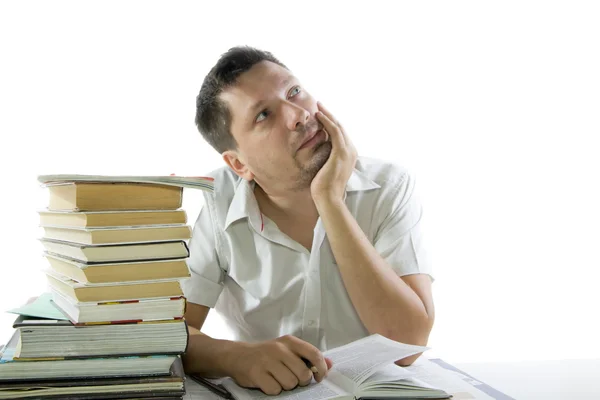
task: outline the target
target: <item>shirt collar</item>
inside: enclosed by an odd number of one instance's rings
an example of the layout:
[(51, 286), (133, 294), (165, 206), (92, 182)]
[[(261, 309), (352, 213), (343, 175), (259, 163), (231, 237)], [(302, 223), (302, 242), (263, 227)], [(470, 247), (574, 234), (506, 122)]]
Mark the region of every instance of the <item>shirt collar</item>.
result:
[(350, 177), (346, 186), (346, 192), (363, 191), (380, 188), (380, 185), (379, 185), (367, 177), (362, 171), (361, 165), (358, 162), (356, 167)]
[[(244, 179), (240, 179), (238, 183), (226, 217), (224, 229), (226, 230), (232, 223), (243, 218), (248, 218), (251, 224), (257, 232), (262, 232), (264, 222), (254, 194), (255, 181), (250, 182)], [(349, 179), (346, 188), (346, 193), (350, 192), (363, 191), (380, 188), (380, 186), (363, 174), (360, 170), (360, 165), (357, 165)]]
[(262, 231), (262, 218), (254, 193), (254, 181), (250, 182), (244, 179), (239, 179), (234, 195), (229, 207), (225, 222), (225, 230), (234, 222), (243, 218), (249, 218), (251, 223), (257, 231)]

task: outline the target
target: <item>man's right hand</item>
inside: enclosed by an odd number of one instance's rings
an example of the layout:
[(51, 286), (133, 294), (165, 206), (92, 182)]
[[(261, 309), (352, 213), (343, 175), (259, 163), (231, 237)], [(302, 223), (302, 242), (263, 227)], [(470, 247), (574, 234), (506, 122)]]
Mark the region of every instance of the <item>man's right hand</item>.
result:
[[(317, 383), (324, 379), (332, 365), (331, 360), (325, 359), (320, 351), (314, 346), (294, 336), (288, 335), (272, 340), (258, 343), (240, 343), (228, 359), (227, 368), (231, 377), (235, 380), (238, 385), (249, 388), (257, 388), (269, 395), (277, 395), (283, 390), (290, 390), (299, 385), (306, 386), (312, 381), (313, 375)], [(301, 358), (308, 360), (319, 372), (313, 373)]]

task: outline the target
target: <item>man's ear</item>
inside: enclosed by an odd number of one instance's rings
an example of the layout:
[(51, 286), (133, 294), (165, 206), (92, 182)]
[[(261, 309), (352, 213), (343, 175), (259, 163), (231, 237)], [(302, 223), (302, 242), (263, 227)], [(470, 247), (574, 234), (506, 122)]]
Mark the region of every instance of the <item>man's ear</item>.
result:
[(242, 160), (237, 152), (233, 150), (228, 150), (222, 153), (223, 159), (228, 166), (239, 176), (244, 179), (251, 182), (254, 178), (254, 174), (250, 170), (246, 163)]

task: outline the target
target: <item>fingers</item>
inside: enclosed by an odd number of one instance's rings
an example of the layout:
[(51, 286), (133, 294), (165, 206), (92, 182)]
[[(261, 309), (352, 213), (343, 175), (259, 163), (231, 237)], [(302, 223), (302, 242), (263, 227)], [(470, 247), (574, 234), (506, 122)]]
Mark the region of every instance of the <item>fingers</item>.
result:
[(311, 371), (306, 366), (295, 354), (288, 350), (282, 358), (282, 362), (277, 362), (267, 368), (264, 373), (259, 376), (256, 382), (256, 386), (260, 388), (265, 394), (278, 394), (283, 390), (291, 390), (299, 386), (307, 386), (312, 381), (313, 375)]
[(322, 354), (319, 349), (307, 342), (292, 336), (287, 337), (289, 344), (289, 349), (297, 356), (306, 358), (312, 366), (316, 367), (317, 372), (313, 374), (315, 380), (318, 382), (322, 381), (326, 376), (329, 369)]
[(318, 109), (333, 123), (339, 127), (341, 130), (341, 124), (336, 120), (328, 109), (324, 107), (322, 103), (321, 102), (317, 102)]
[(351, 158), (356, 159), (358, 154), (355, 147), (342, 126), (322, 104), (321, 102), (317, 102), (319, 110), (316, 115), (323, 125), (328, 133), (334, 147), (335, 149), (336, 145), (338, 149), (347, 149), (347, 153)]
[(317, 102), (319, 110), (316, 114), (316, 116), (323, 125), (326, 132), (331, 140), (332, 144), (335, 148), (342, 149), (347, 148), (350, 154), (355, 154), (356, 152), (352, 143), (342, 126), (324, 106), (319, 102)]
[(334, 123), (329, 117), (319, 110), (316, 114), (316, 116), (323, 125), (324, 129), (328, 135), (330, 140), (331, 140), (332, 144), (335, 148), (342, 148), (344, 145), (344, 138), (339, 126)]
[(331, 359), (327, 358), (325, 358), (325, 359), (328, 369), (331, 369), (333, 366), (333, 361)]
[(270, 370), (271, 374), (275, 379), (283, 390), (291, 390), (295, 388), (299, 384), (299, 380), (297, 376), (289, 369), (287, 365), (282, 362), (279, 362), (278, 365), (274, 365)]
[[(260, 350), (250, 357), (251, 361), (247, 368), (243, 368), (241, 373), (233, 377), (240, 386), (257, 388), (269, 395), (277, 395), (283, 390), (291, 390), (298, 386), (305, 386), (310, 384), (314, 378), (317, 382), (321, 382), (327, 375), (328, 371), (332, 364), (331, 360), (325, 359), (319, 349), (311, 344), (291, 335), (287, 335), (252, 347), (251, 350)], [(315, 367), (317, 372), (312, 372), (310, 367)]]
[(304, 361), (291, 351), (289, 351), (286, 355), (282, 361), (289, 370), (295, 375), (300, 386), (306, 386), (311, 383), (313, 377), (313, 373), (307, 366)]
[(256, 386), (267, 395), (277, 395), (281, 393), (282, 387), (278, 381), (271, 375), (265, 371), (257, 378)]

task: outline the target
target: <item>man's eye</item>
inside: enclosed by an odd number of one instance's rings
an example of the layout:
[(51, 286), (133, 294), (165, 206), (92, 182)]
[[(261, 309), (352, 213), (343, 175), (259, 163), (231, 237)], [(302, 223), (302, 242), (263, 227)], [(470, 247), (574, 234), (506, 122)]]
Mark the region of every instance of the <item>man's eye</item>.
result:
[(301, 92), (301, 90), (299, 86), (297, 86), (292, 89), (290, 93), (290, 97), (292, 97), (296, 95)]
[[(268, 116), (268, 111), (266, 110), (262, 110), (257, 116), (255, 122), (260, 122)], [(261, 118), (262, 117), (264, 118)]]

